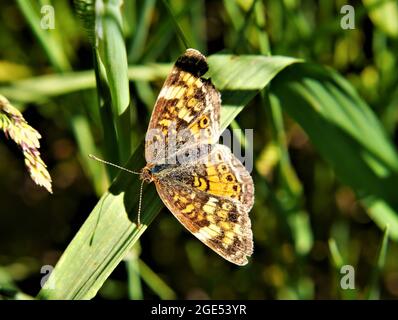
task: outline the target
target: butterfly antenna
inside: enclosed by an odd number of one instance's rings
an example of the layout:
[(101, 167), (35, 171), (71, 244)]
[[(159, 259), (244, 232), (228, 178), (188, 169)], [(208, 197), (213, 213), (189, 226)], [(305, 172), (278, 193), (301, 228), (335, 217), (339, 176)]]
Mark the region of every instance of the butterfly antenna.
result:
[[(140, 172), (136, 172), (120, 166), (104, 160), (97, 157), (91, 154), (89, 154), (89, 156), (90, 158), (105, 164), (108, 165), (112, 166), (119, 169), (133, 174), (138, 174), (138, 175), (142, 174)], [(141, 224), (141, 216), (142, 200), (143, 190), (144, 180), (142, 180), (140, 188), (139, 201), (138, 207), (137, 222), (137, 223), (138, 228)]]
[(112, 166), (121, 170), (134, 174), (136, 174), (140, 175), (141, 174), (140, 172), (136, 172), (120, 166), (110, 162), (106, 161), (95, 156), (91, 154), (88, 155), (90, 158), (105, 164), (108, 165)]
[(137, 227), (140, 227), (141, 223), (141, 214), (142, 200), (143, 190), (144, 180), (142, 180), (140, 188), (139, 202), (138, 206), (137, 223), (138, 223)]

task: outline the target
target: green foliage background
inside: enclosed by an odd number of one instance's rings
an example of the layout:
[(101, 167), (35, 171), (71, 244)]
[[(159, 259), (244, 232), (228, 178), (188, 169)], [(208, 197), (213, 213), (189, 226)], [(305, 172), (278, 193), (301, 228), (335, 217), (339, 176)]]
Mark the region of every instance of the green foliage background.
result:
[[(277, 0), (259, 1), (150, 0), (140, 1), (97, 0), (96, 6), (90, 1), (19, 1), (0, 6), (0, 92), (22, 111), (26, 120), (43, 135), (41, 153), (54, 180), (54, 194), (50, 195), (33, 184), (25, 171), (19, 150), (1, 134), (0, 151), (0, 298), (85, 299), (200, 298), (223, 299), (373, 299), (398, 297), (398, 223), (397, 86), (398, 6), (395, 1), (362, 0), (349, 2), (355, 9), (355, 30), (345, 30), (340, 27), (341, 10), (346, 1)], [(256, 202), (251, 214), (254, 233), (255, 251), (249, 265), (239, 268), (229, 264), (192, 237), (163, 206), (152, 185), (146, 186), (143, 199), (142, 228), (135, 226), (140, 181), (135, 177), (106, 167), (87, 158), (89, 152), (136, 170), (144, 165), (142, 142), (153, 104), (172, 63), (189, 45), (209, 55), (210, 74), (223, 99), (222, 127), (254, 129), (253, 146), (241, 144), (254, 150), (254, 170), (252, 174), (256, 185)], [(347, 263), (355, 267), (355, 290), (342, 290), (340, 268)], [(56, 29), (46, 30), (39, 27), (48, 11), (40, 12), (46, 4), (54, 7)], [(41, 292), (42, 265), (57, 266)]]

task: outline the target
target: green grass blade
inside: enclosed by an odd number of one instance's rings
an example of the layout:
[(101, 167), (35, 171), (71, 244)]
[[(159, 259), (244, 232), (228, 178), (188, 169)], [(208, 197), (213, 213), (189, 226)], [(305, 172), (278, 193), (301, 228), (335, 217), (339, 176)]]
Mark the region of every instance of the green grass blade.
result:
[(384, 229), (386, 225), (390, 225), (390, 236), (398, 240), (398, 199), (395, 194), (398, 187), (398, 157), (393, 147), (376, 116), (354, 91), (351, 86), (333, 71), (309, 64), (294, 65), (280, 75), (273, 84), (272, 90), (280, 100), (282, 108), (288, 112), (293, 119), (299, 123), (321, 155), (331, 164), (340, 180), (349, 185), (355, 190), (368, 210), (370, 216), (380, 228)]
[(31, 300), (35, 299), (33, 297), (26, 294), (20, 290), (14, 282), (13, 278), (12, 277), (9, 273), (6, 268), (0, 265), (0, 301), (3, 300)]
[(127, 273), (128, 281), (127, 279), (128, 287), (128, 294), (130, 299), (133, 300), (141, 300), (144, 298), (143, 297), (140, 274), (141, 271), (138, 264), (137, 258), (133, 258), (135, 259), (130, 259), (125, 262), (126, 264)]
[(340, 271), (341, 268), (344, 264), (343, 258), (337, 246), (335, 239), (331, 238), (330, 238), (328, 242), (329, 248), (330, 253), (332, 262), (337, 271)]
[(363, 0), (363, 3), (368, 12), (370, 20), (374, 23), (373, 24), (385, 33), (392, 37), (398, 38), (398, 3), (393, 0)]
[[(43, 49), (54, 69), (61, 73), (68, 72), (71, 67), (66, 54), (67, 45), (63, 46), (59, 32), (59, 27), (54, 29), (45, 29), (41, 28), (41, 24), (39, 16), (40, 7), (45, 2), (36, 3), (33, 1), (19, 1), (18, 4), (21, 10), (32, 29), (34, 34), (40, 43)], [(64, 110), (64, 113), (77, 139), (81, 151), (90, 149), (95, 150), (94, 140), (90, 130), (84, 130), (84, 139), (81, 132), (76, 132), (78, 127), (88, 129), (89, 127), (87, 119), (80, 117), (77, 113), (69, 112), (69, 110)], [(97, 175), (100, 169), (97, 165), (90, 165), (87, 160), (83, 158), (82, 162), (92, 176), (96, 176), (95, 183), (96, 191), (101, 194), (103, 189), (100, 185), (102, 180), (101, 175)], [(28, 98), (39, 99), (43, 98), (41, 95), (31, 91), (26, 87), (27, 91), (22, 88), (14, 88), (17, 101), (23, 100), (21, 93), (22, 92), (27, 92)], [(47, 83), (48, 88), (54, 88), (54, 83)], [(38, 88), (39, 84), (35, 84), (33, 79), (31, 86)], [(85, 99), (83, 94), (78, 101)], [(82, 104), (82, 109), (85, 107)], [(42, 83), (41, 85), (46, 85)]]
[(127, 255), (128, 256), (124, 259), (126, 265), (128, 281), (127, 280), (128, 288), (129, 298), (133, 300), (143, 300), (143, 295), (141, 281), (141, 275), (140, 277), (141, 271), (139, 265), (139, 257), (141, 250), (140, 246), (138, 241), (137, 243)]
[(259, 52), (263, 54), (268, 54), (270, 53), (270, 49), (268, 36), (266, 32), (264, 32), (266, 25), (265, 16), (263, 13), (265, 9), (263, 3), (258, 1), (255, 6), (255, 12), (256, 28), (259, 48)]
[[(192, 22), (191, 30), (192, 36), (192, 42), (195, 46), (195, 48), (202, 52), (207, 52), (206, 43), (206, 15), (205, 0), (194, 0), (191, 6), (186, 6), (186, 8), (190, 10), (190, 15)], [(178, 16), (176, 13), (176, 20)]]
[(368, 299), (373, 300), (375, 300), (380, 299), (379, 276), (380, 273), (384, 267), (387, 253), (388, 245), (388, 236), (389, 230), (388, 226), (387, 226), (384, 232), (378, 255), (377, 261), (374, 267), (371, 278), (370, 282), (370, 286), (368, 295)]
[(144, 53), (145, 43), (147, 40), (148, 33), (150, 29), (151, 19), (152, 12), (155, 6), (156, 0), (145, 0), (140, 15), (139, 21), (134, 34), (129, 51), (128, 59), (130, 63), (136, 63), (142, 56), (143, 51)]
[(221, 111), (221, 120), (222, 128), (226, 128), (244, 107), (245, 103), (239, 105), (235, 104), (237, 100), (243, 102), (248, 101), (256, 95), (259, 89), (265, 87), (277, 73), (287, 66), (298, 61), (297, 59), (279, 56), (267, 57), (255, 55), (251, 56), (236, 56), (224, 54), (217, 54), (208, 59), (210, 67), (209, 74), (215, 84), (222, 92), (222, 101), (223, 107)]
[[(47, 101), (49, 98), (84, 90), (95, 89), (96, 82), (93, 70), (79, 71), (58, 74), (43, 75), (21, 80), (14, 81), (7, 85), (0, 86), (0, 92), (5, 96), (14, 101), (25, 103), (38, 103)], [(171, 68), (171, 64), (151, 64), (147, 65), (130, 66), (128, 69), (128, 78), (132, 81), (154, 81), (163, 79), (167, 75)]]
[[(51, 276), (55, 282), (55, 290), (43, 289), (38, 297), (49, 299), (88, 299), (94, 297), (101, 286), (113, 270), (119, 264), (160, 210), (162, 206), (161, 201), (145, 201), (145, 199), (153, 199), (157, 197), (156, 192), (152, 185), (145, 189), (143, 195), (144, 199), (141, 220), (142, 224), (139, 228), (135, 225), (140, 183), (137, 176), (121, 172), (108, 191), (102, 197), (59, 261)], [(140, 168), (144, 166), (143, 153), (142, 145), (136, 151), (126, 166), (132, 168)]]
[(157, 58), (164, 53), (167, 47), (170, 43), (172, 39), (175, 34), (175, 30), (174, 28), (176, 21), (178, 22), (189, 13), (190, 7), (185, 5), (180, 11), (176, 12), (173, 16), (169, 15), (165, 16), (163, 20), (159, 24), (158, 28), (151, 34), (151, 38), (148, 39), (148, 43), (142, 58), (142, 62), (147, 62), (156, 61)]
[(245, 21), (244, 22), (244, 17), (237, 3), (237, 1), (232, 0), (224, 0), (223, 2), (225, 9), (227, 15), (234, 30), (237, 31), (242, 27)]
[(244, 21), (243, 25), (240, 28), (235, 37), (232, 51), (234, 52), (238, 52), (238, 49), (242, 47), (247, 47), (246, 42), (247, 42), (247, 38), (245, 34), (249, 26), (252, 22), (252, 18), (251, 17), (254, 11), (256, 6), (259, 1), (257, 0), (253, 0), (250, 6), (245, 14)]
[[(73, 120), (71, 124), (79, 149), (84, 151), (90, 154), (97, 154), (97, 148), (95, 148), (95, 143), (92, 136), (90, 128), (86, 119), (83, 115), (74, 115)], [(81, 160), (83, 168), (86, 172), (87, 176), (89, 176), (93, 182), (95, 190), (97, 195), (101, 195), (108, 185), (108, 182), (104, 167), (100, 165), (94, 161), (90, 161), (83, 156)]]
[(192, 47), (188, 41), (181, 27), (179, 26), (176, 15), (174, 13), (168, 2), (168, 0), (162, 0), (163, 3), (174, 24), (175, 29), (178, 35), (180, 40), (181, 40), (184, 47), (180, 48), (183, 49), (191, 48)]
[(162, 299), (168, 300), (177, 298), (175, 293), (158, 275), (154, 272), (141, 260), (139, 260), (139, 266), (141, 273), (141, 277), (150, 288)]
[(40, 15), (40, 9), (39, 4), (35, 5), (34, 1), (18, 0), (17, 2), (19, 7), (25, 18), (28, 22), (34, 34), (40, 43), (44, 50), (51, 64), (59, 71), (64, 71), (70, 69), (70, 65), (67, 56), (66, 56), (61, 44), (54, 39), (54, 33), (57, 32), (56, 29), (45, 29), (41, 28)]
[[(303, 196), (303, 188), (292, 166), (288, 150), (286, 134), (284, 127), (282, 110), (277, 98), (272, 95), (267, 99), (268, 92), (262, 95), (263, 99), (268, 101), (270, 114), (272, 121), (271, 125), (274, 143), (278, 154), (279, 161), (278, 172), (281, 182), (280, 191), (276, 193), (276, 199), (282, 198), (279, 202), (280, 209), (284, 215), (286, 215), (287, 221), (291, 229), (296, 251), (300, 255), (305, 255), (311, 250), (313, 243), (313, 239), (308, 212), (304, 210), (303, 205), (304, 201)], [(282, 196), (277, 195), (282, 194)]]
[(341, 288), (340, 281), (342, 276), (341, 272), (341, 268), (348, 263), (343, 257), (342, 253), (339, 248), (334, 238), (330, 238), (328, 242), (329, 249), (330, 253), (330, 259), (332, 263), (335, 270), (333, 277), (334, 278), (332, 282), (334, 285), (334, 290), (339, 293), (342, 299), (347, 300), (351, 300), (356, 299), (357, 295), (356, 290), (345, 290)]
[[(132, 247), (159, 212), (163, 205), (152, 184), (145, 186), (143, 196), (143, 205), (141, 217), (142, 225), (137, 229), (136, 218), (140, 182), (137, 176), (120, 172), (118, 176), (108, 191), (102, 197), (60, 259), (51, 276), (55, 284), (55, 290), (43, 288), (38, 297), (44, 299), (89, 299), (95, 296), (100, 287), (118, 264)], [(263, 89), (276, 74), (290, 64), (295, 63), (295, 59), (279, 57), (215, 55), (209, 58), (209, 62), (214, 83), (223, 94), (223, 103), (221, 123), (222, 128), (226, 128), (230, 123), (259, 90)], [(128, 169), (140, 170), (144, 165), (144, 148), (142, 142), (127, 164)]]
[(129, 104), (130, 104), (130, 98), (128, 76), (128, 67), (127, 56), (122, 29), (123, 25), (121, 12), (122, 0), (103, 1), (103, 8), (98, 9), (99, 6), (96, 6), (98, 12), (96, 12), (96, 38), (98, 42), (95, 48), (98, 48), (99, 68), (104, 65), (104, 76), (111, 95), (111, 101), (113, 120), (117, 138), (117, 144), (119, 151), (119, 159), (123, 164), (131, 154), (131, 124)]

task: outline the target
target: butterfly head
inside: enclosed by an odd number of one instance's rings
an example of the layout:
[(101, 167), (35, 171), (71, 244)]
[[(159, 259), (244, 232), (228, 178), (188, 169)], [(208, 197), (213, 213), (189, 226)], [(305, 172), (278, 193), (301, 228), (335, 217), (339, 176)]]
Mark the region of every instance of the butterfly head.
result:
[(141, 170), (140, 175), (140, 179), (144, 181), (145, 182), (150, 183), (155, 180), (154, 179), (154, 178), (152, 170), (153, 166), (149, 165), (147, 165)]

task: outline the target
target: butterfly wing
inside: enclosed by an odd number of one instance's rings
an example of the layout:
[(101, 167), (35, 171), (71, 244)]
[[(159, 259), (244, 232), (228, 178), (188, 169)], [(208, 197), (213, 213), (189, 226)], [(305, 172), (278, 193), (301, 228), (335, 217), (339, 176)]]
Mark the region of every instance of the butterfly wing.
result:
[[(207, 72), (208, 66), (206, 59), (199, 51), (192, 49), (188, 49), (183, 55), (179, 57), (166, 80), (161, 90), (154, 107), (146, 136), (145, 151), (145, 158), (148, 163), (162, 163), (173, 154), (187, 146), (197, 143), (201, 137), (208, 143), (214, 143), (218, 140), (220, 132), (219, 124), (221, 100), (219, 92), (215, 89), (210, 80), (204, 79), (200, 77)], [(169, 142), (174, 139), (176, 143), (172, 151)], [(175, 139), (171, 138), (175, 133)]]
[(247, 257), (253, 253), (253, 246), (251, 225), (248, 213), (252, 208), (254, 200), (254, 185), (250, 175), (242, 164), (231, 152), (226, 146), (216, 145), (208, 156), (203, 157), (194, 163), (190, 163), (162, 172), (155, 181), (158, 193), (166, 206), (184, 226), (200, 240), (227, 260), (238, 265), (247, 265)]
[[(220, 136), (219, 122), (221, 102), (220, 95), (209, 80), (201, 78), (208, 70), (206, 59), (201, 53), (193, 49), (188, 49), (177, 61), (165, 82), (154, 107), (146, 137), (145, 156), (149, 166), (155, 168), (152, 172), (157, 191), (164, 203), (180, 222), (200, 240), (227, 260), (239, 265), (245, 265), (253, 250), (251, 225), (248, 213), (252, 208), (254, 200), (254, 186), (249, 173), (227, 147), (215, 144)], [(179, 159), (172, 165), (172, 154)], [(195, 157), (199, 149), (206, 152)]]

